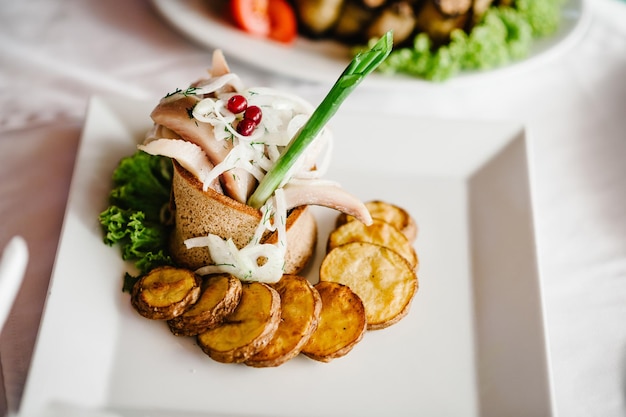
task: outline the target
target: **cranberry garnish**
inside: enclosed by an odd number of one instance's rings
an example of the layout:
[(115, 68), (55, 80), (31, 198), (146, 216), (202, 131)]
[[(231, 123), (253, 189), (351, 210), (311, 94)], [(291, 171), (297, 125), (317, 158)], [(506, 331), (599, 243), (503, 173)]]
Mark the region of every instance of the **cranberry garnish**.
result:
[(252, 105), (254, 106), (249, 106), (245, 111), (244, 115), (244, 119), (247, 119), (252, 121), (257, 125), (259, 124), (262, 118), (262, 113), (261, 109), (257, 106)]
[(234, 95), (228, 100), (227, 105), (227, 109), (233, 113), (237, 114), (243, 112), (247, 107), (247, 101), (245, 97), (241, 95)]
[(252, 120), (243, 118), (237, 125), (236, 129), (238, 133), (244, 136), (250, 136), (253, 132), (256, 127), (256, 125)]

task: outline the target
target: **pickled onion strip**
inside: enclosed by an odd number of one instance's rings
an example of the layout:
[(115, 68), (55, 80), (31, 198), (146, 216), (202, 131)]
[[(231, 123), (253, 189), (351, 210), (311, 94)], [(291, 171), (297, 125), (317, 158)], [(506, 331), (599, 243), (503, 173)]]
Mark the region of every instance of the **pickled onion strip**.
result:
[(196, 86), (194, 93), (200, 95), (209, 94), (213, 93), (227, 85), (231, 86), (237, 91), (244, 90), (244, 85), (239, 76), (234, 73), (227, 73), (217, 77), (208, 78), (210, 79), (200, 81)]
[(229, 273), (244, 281), (252, 280), (261, 282), (272, 283), (279, 281), (283, 274), (284, 255), (276, 245), (266, 244), (249, 245), (241, 249), (237, 248), (232, 239), (225, 240), (218, 236), (211, 234), (205, 237), (188, 239), (184, 242), (188, 248), (207, 246), (214, 264), (199, 268), (195, 272), (199, 275), (205, 275), (222, 272)]

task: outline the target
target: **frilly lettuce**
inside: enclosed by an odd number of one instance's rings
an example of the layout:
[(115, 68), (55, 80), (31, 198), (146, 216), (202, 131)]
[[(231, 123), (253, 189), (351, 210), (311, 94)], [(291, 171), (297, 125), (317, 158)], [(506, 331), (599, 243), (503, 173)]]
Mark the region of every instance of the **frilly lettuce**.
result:
[(112, 246), (118, 243), (124, 260), (133, 261), (139, 272), (144, 273), (157, 266), (173, 264), (166, 247), (169, 233), (168, 216), (168, 207), (170, 195), (172, 172), (171, 162), (168, 158), (150, 155), (138, 150), (134, 155), (122, 159), (113, 174), (113, 187), (109, 195), (109, 207), (98, 216), (103, 229), (105, 244)]

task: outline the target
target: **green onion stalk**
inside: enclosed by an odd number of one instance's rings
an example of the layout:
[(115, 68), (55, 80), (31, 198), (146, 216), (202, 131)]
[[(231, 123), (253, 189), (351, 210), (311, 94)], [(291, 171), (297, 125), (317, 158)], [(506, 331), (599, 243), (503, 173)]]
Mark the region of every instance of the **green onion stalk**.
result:
[(300, 156), (337, 111), (344, 100), (361, 82), (365, 77), (373, 71), (385, 60), (392, 50), (393, 44), (392, 31), (388, 31), (368, 50), (363, 51), (357, 54), (342, 73), (323, 100), (315, 110), (307, 122), (292, 140), (274, 165), (261, 181), (255, 191), (249, 198), (247, 204), (255, 208), (260, 208), (271, 196), (280, 185), (291, 168)]

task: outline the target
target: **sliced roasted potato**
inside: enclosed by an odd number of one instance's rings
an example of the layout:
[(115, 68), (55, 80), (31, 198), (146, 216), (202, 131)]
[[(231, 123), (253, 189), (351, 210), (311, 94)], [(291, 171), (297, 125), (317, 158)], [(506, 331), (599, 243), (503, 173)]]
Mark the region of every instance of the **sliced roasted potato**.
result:
[(329, 236), (327, 248), (329, 251), (344, 244), (354, 242), (367, 242), (387, 247), (397, 252), (404, 257), (412, 268), (416, 268), (418, 264), (418, 260), (416, 252), (412, 245), (402, 233), (392, 225), (381, 220), (374, 219), (373, 223), (368, 226), (361, 222), (357, 221), (348, 222), (331, 232)]
[(470, 9), (472, 5), (473, 1), (471, 0), (432, 0), (435, 6), (443, 15), (453, 17), (461, 15), (467, 13)]
[(341, 13), (345, 0), (294, 0), (294, 7), (300, 23), (301, 27), (312, 35), (322, 35), (333, 27)]
[(471, 16), (470, 12), (453, 16), (448, 16), (441, 12), (435, 4), (434, 0), (429, 0), (424, 2), (422, 6), (416, 13), (416, 30), (427, 34), (436, 46), (447, 43), (450, 39), (450, 35), (454, 29), (463, 29)]
[(374, 8), (379, 7), (385, 4), (387, 0), (362, 0), (363, 5), (364, 5), (369, 8)]
[[(404, 209), (396, 205), (386, 202), (378, 200), (366, 202), (365, 204), (373, 219), (381, 220), (391, 224), (403, 233), (411, 243), (415, 241), (418, 229), (415, 221), (411, 215)], [(337, 227), (349, 221), (354, 220), (354, 217), (343, 214), (339, 214), (337, 221)]]
[(393, 30), (394, 45), (400, 44), (410, 38), (414, 30), (416, 19), (413, 11), (413, 7), (411, 3), (407, 1), (399, 1), (390, 4), (382, 9), (366, 29), (367, 37), (369, 39), (382, 37), (388, 30)]
[(199, 345), (205, 353), (215, 360), (224, 363), (241, 363), (267, 346), (277, 329), (280, 321), (280, 297), (277, 291), (268, 285), (260, 282), (243, 283), (241, 298), (237, 307), (223, 322), (220, 326), (199, 334), (197, 340)]
[(284, 275), (278, 283), (272, 285), (280, 294), (281, 308), (281, 320), (275, 335), (264, 349), (249, 358), (245, 364), (256, 367), (273, 367), (283, 364), (297, 355), (308, 340), (317, 327), (322, 305), (322, 301), (318, 292), (309, 282), (306, 278), (294, 275)]
[(302, 349), (303, 354), (318, 361), (327, 362), (345, 355), (362, 339), (367, 327), (364, 305), (359, 297), (348, 287), (339, 283), (322, 281), (314, 286), (322, 298), (322, 307), (318, 326)]
[(365, 307), (368, 326), (368, 330), (381, 329), (387, 327), (397, 322), (407, 314), (412, 300), (418, 288), (418, 280), (415, 271), (400, 254), (390, 249), (376, 244), (361, 242), (353, 242), (336, 247), (327, 254), (322, 262), (320, 269), (320, 281), (336, 282), (349, 286), (361, 299)]
[(232, 313), (237, 306), (241, 297), (242, 287), (241, 281), (237, 278), (228, 274), (219, 274), (206, 279), (198, 301), (182, 314), (168, 321), (171, 332), (179, 336), (194, 336), (217, 326), (221, 323), (228, 314)]
[(377, 14), (376, 10), (353, 1), (347, 1), (344, 5), (342, 11), (338, 17), (333, 29), (333, 35), (349, 42), (363, 42), (365, 35), (365, 29), (367, 26)]
[(136, 282), (131, 292), (131, 304), (144, 317), (157, 320), (170, 320), (182, 314), (188, 306), (196, 302), (199, 296), (202, 279), (190, 270), (168, 266), (164, 266), (153, 269)]

